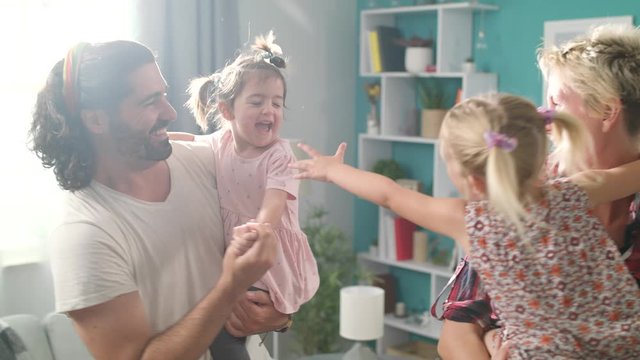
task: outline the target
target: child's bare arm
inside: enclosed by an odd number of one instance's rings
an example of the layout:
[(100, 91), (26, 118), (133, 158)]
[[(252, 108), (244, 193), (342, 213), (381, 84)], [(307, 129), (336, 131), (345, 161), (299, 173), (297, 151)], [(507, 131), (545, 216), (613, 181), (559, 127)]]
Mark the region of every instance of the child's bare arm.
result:
[(194, 141), (195, 139), (195, 135), (190, 133), (182, 132), (168, 132), (169, 137), (171, 140), (186, 141)]
[(269, 223), (275, 226), (280, 223), (286, 204), (288, 194), (286, 191), (278, 189), (267, 189), (265, 192), (264, 198), (259, 212), (257, 216), (256, 221), (260, 223)]
[(580, 172), (568, 178), (573, 182), (585, 190), (593, 207), (602, 203), (606, 203), (640, 192), (640, 160), (638, 160), (615, 168), (603, 170), (591, 170)]
[(399, 215), (416, 224), (431, 230), (451, 237), (458, 242), (465, 251), (469, 251), (469, 243), (464, 220), (464, 209), (465, 203), (464, 199), (442, 198), (436, 198), (404, 188), (392, 180), (384, 176), (352, 167), (343, 163), (343, 160), (346, 144), (342, 143), (334, 156), (323, 156), (314, 149), (307, 145), (299, 144), (300, 148), (304, 150), (312, 159), (294, 162), (291, 167), (301, 171), (296, 177), (303, 179), (312, 179), (331, 182), (361, 198), (392, 210)]

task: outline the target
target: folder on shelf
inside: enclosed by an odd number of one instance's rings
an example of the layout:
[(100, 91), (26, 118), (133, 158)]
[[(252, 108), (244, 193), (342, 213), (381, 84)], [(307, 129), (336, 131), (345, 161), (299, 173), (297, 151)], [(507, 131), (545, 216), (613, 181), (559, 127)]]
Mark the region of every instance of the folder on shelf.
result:
[(370, 68), (372, 72), (377, 73), (382, 72), (382, 66), (380, 54), (379, 42), (378, 33), (375, 29), (369, 32), (369, 50)]
[(376, 27), (380, 57), (382, 71), (386, 72), (397, 71), (405, 71), (405, 67), (404, 63), (405, 57), (405, 48), (396, 42), (396, 39), (400, 39), (403, 37), (401, 32), (398, 28), (389, 26), (380, 25)]
[(397, 251), (396, 247), (395, 232), (395, 219), (394, 221), (395, 215), (391, 212), (386, 212), (384, 217), (386, 234), (385, 235), (385, 241), (387, 241), (387, 259), (395, 261), (397, 260), (396, 251)]
[(378, 239), (379, 257), (382, 259), (388, 259), (388, 252), (387, 248), (388, 248), (386, 236), (387, 233), (386, 228), (386, 224), (385, 217), (386, 219), (386, 214), (385, 210), (379, 210), (382, 215), (379, 219)]
[(394, 222), (395, 224), (395, 231), (396, 253), (396, 260), (411, 260), (413, 257), (413, 234), (416, 229), (416, 225), (409, 221), (401, 217), (396, 217)]

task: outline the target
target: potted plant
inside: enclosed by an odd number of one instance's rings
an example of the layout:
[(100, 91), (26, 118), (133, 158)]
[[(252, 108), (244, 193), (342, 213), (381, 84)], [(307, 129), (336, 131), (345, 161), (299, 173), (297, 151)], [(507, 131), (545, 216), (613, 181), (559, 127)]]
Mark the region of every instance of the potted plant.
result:
[(359, 279), (369, 280), (371, 276), (359, 267), (349, 239), (343, 231), (330, 225), (325, 222), (326, 210), (315, 206), (310, 212), (302, 229), (307, 237), (317, 263), (320, 280), (320, 286), (312, 299), (301, 307), (294, 317), (293, 332), (296, 339), (297, 350), (305, 355), (336, 352), (344, 349), (348, 346), (348, 342), (340, 337), (339, 330), (340, 288), (351, 285)]
[(442, 88), (438, 82), (421, 79), (418, 83), (418, 96), (421, 108), (421, 136), (427, 138), (438, 138), (439, 133), (442, 122), (447, 112), (447, 98)]
[(380, 83), (376, 82), (371, 83), (367, 82), (364, 86), (366, 92), (370, 107), (369, 111), (367, 115), (367, 134), (372, 135), (380, 135), (380, 126), (377, 114), (377, 103), (381, 93)]
[(415, 35), (407, 39), (396, 39), (396, 43), (406, 48), (405, 49), (405, 68), (407, 72), (414, 73), (418, 73), (427, 71), (427, 66), (433, 64), (433, 40), (430, 38), (422, 38)]
[(392, 159), (379, 159), (374, 165), (371, 171), (378, 174), (385, 176), (395, 181), (395, 180), (405, 177), (405, 171), (401, 167), (398, 162)]

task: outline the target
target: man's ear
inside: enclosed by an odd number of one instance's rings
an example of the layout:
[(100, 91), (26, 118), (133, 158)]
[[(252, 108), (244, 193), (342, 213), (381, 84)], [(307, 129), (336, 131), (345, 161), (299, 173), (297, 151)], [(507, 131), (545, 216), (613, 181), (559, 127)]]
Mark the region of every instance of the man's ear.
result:
[(619, 124), (622, 124), (623, 120), (622, 103), (620, 99), (615, 99), (608, 104), (602, 122), (602, 131), (605, 133), (609, 132), (612, 129)]
[(97, 134), (101, 134), (105, 132), (108, 128), (108, 118), (105, 112), (101, 110), (81, 110), (81, 119), (86, 128), (92, 133)]
[(221, 102), (216, 106), (218, 106), (218, 110), (222, 115), (225, 120), (233, 120), (234, 118), (233, 110), (231, 106), (231, 105), (226, 102)]

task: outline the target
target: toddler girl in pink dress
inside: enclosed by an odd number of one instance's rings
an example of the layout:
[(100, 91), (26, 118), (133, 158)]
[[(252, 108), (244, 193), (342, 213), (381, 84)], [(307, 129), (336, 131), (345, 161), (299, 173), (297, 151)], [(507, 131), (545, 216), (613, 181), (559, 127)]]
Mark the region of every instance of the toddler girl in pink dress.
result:
[[(274, 43), (273, 32), (266, 37), (259, 37), (250, 51), (239, 56), (231, 63), (210, 76), (194, 80), (190, 88), (191, 98), (188, 104), (195, 115), (197, 122), (204, 131), (213, 125), (221, 128), (210, 135), (196, 136), (196, 140), (210, 143), (215, 153), (215, 168), (226, 241), (231, 241), (234, 227), (253, 221), (271, 224), (279, 242), (278, 257), (275, 265), (253, 286), (258, 290), (267, 291), (277, 310), (286, 314), (296, 313), (300, 306), (311, 299), (319, 285), (317, 266), (306, 237), (298, 224), (298, 191), (299, 181), (294, 178), (288, 166), (295, 158), (288, 141), (281, 139), (279, 135), (286, 95), (286, 83), (281, 70), (286, 65), (280, 47)], [(244, 339), (234, 338), (223, 330), (211, 347), (211, 352), (215, 359), (248, 359), (244, 346)], [(188, 139), (188, 134), (174, 134), (173, 139)]]

